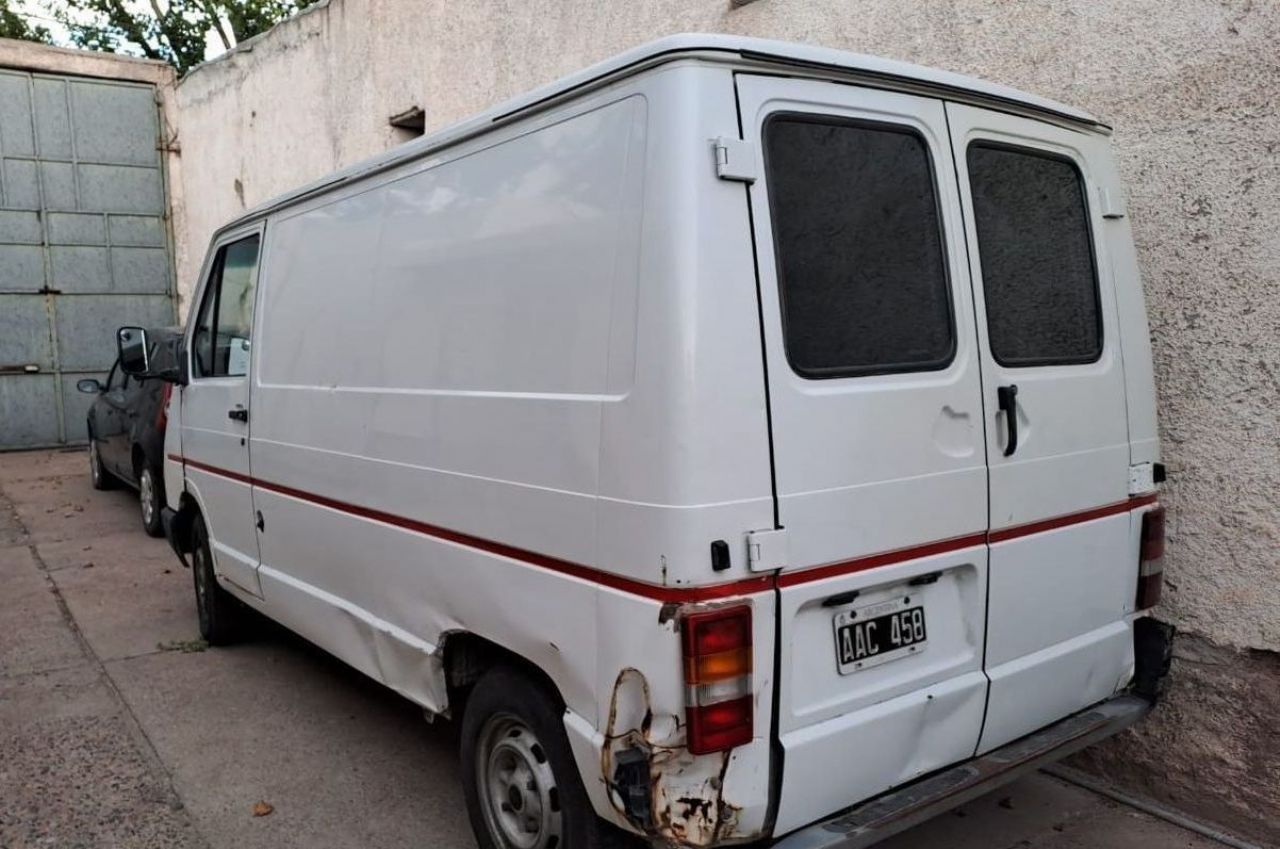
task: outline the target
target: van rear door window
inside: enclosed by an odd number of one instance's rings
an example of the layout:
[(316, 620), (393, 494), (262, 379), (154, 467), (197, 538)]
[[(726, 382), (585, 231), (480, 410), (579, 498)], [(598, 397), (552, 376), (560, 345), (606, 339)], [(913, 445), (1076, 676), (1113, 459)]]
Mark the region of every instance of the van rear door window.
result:
[(1034, 150), (984, 143), (970, 144), (966, 157), (969, 172), (991, 353), (1004, 366), (1054, 365), (1093, 362), (1102, 354), (1102, 331), (1097, 279), (1082, 176), (1074, 163), (1066, 158)]
[(907, 127), (806, 115), (778, 114), (765, 124), (764, 143), (770, 208), (776, 248), (785, 348), (791, 367), (804, 377), (824, 378), (943, 368), (950, 362), (954, 348), (953, 326), (941, 224), (929, 151), (921, 136)]

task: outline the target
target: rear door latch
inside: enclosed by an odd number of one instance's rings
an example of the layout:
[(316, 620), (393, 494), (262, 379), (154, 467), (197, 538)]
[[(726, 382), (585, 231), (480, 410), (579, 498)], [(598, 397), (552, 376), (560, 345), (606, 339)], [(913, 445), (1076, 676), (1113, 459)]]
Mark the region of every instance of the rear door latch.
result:
[(786, 529), (778, 529), (751, 531), (747, 535), (748, 568), (754, 572), (772, 571), (784, 568), (789, 564), (788, 547)]
[(1017, 401), (1018, 387), (1014, 385), (997, 387), (998, 409), (1004, 413), (1007, 425), (1008, 440), (1003, 455), (1007, 457), (1012, 455), (1017, 451), (1018, 443), (1017, 414)]

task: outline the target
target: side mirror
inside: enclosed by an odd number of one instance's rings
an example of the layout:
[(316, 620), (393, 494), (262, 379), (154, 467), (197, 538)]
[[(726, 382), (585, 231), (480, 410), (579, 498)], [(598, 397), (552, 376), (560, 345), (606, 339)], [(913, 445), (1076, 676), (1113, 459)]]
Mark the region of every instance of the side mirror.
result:
[(120, 328), (117, 332), (117, 342), (120, 366), (125, 373), (131, 375), (145, 375), (149, 370), (149, 343), (146, 330), (140, 327), (127, 326)]
[(77, 380), (76, 387), (79, 392), (90, 394), (101, 394), (105, 388), (102, 385), (97, 379), (88, 378)]

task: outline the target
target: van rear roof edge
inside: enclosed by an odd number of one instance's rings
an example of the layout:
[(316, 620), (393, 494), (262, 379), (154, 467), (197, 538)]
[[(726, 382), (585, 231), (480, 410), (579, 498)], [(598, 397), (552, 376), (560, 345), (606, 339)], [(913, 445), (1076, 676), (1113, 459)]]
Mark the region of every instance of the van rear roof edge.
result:
[(672, 35), (645, 43), (501, 103), (478, 114), (354, 164), (252, 208), (216, 230), (215, 236), (329, 190), (403, 163), (426, 156), (573, 95), (608, 84), (663, 63), (689, 58), (732, 64), (746, 70), (804, 70), (836, 76), (874, 86), (971, 101), (991, 108), (1029, 112), (1088, 131), (1110, 134), (1111, 126), (1092, 113), (1023, 91), (954, 72), (830, 48), (742, 36), (691, 33)]

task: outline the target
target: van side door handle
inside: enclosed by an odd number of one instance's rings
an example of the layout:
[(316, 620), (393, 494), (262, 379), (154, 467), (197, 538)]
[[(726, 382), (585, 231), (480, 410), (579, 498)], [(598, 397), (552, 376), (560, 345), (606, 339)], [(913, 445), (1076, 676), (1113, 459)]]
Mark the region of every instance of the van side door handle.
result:
[(1017, 418), (1017, 395), (1018, 389), (1016, 385), (997, 387), (998, 408), (1005, 414), (1008, 431), (1008, 441), (1003, 455), (1007, 457), (1012, 455), (1016, 452), (1018, 445)]
[(228, 411), (228, 417), (229, 419), (247, 423), (248, 419), (248, 411), (244, 407), (237, 405), (237, 407)]

